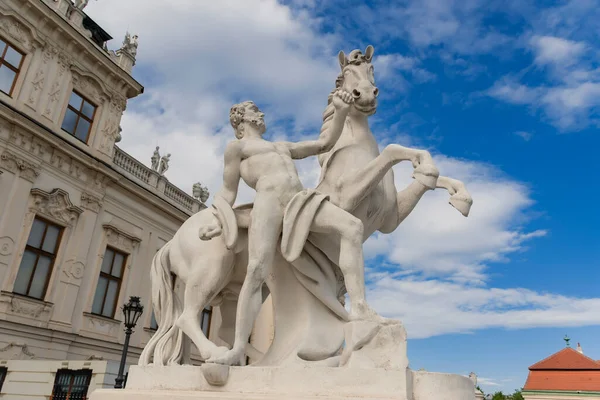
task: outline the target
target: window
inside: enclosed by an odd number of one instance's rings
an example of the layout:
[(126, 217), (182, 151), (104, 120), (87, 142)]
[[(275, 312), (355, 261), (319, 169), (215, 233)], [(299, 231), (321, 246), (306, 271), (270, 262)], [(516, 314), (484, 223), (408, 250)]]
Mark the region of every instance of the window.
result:
[[(155, 317), (154, 311), (153, 309), (151, 319), (150, 326), (149, 328), (153, 330), (157, 330), (158, 328), (158, 324)], [(171, 272), (170, 274), (171, 278), (172, 286), (172, 290), (176, 289), (175, 288), (176, 278), (177, 278), (175, 274)]]
[(209, 306), (202, 311), (201, 318), (201, 328), (207, 338), (209, 337), (210, 326), (212, 317), (212, 308), (213, 307)]
[(0, 38), (0, 90), (11, 97), (12, 92), (20, 70), (24, 56), (23, 54), (12, 46)]
[(76, 370), (61, 369), (57, 370), (52, 395), (50, 400), (87, 400), (87, 394), (92, 374), (92, 370), (88, 369)]
[(55, 259), (62, 232), (62, 228), (39, 218), (35, 218), (33, 223), (15, 282), (13, 290), (15, 293), (39, 299), (43, 299), (45, 295)]
[(78, 139), (85, 143), (87, 143), (88, 138), (96, 110), (96, 107), (76, 92), (74, 90), (71, 95), (65, 116), (61, 128)]
[(100, 275), (93, 302), (92, 313), (110, 318), (113, 318), (116, 310), (116, 304), (119, 295), (123, 272), (127, 255), (111, 248), (107, 248), (102, 263)]
[(8, 372), (8, 369), (5, 367), (0, 367), (0, 393), (1, 393), (3, 385), (4, 382)]

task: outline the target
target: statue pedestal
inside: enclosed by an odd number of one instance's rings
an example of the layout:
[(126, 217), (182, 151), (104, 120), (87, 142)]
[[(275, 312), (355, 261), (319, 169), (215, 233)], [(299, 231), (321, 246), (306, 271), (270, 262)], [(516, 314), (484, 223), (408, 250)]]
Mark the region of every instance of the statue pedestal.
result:
[(414, 372), (408, 369), (319, 367), (310, 366), (262, 367), (225, 367), (226, 382), (221, 386), (212, 385), (207, 381), (218, 376), (196, 366), (143, 367), (131, 366), (126, 389), (118, 390), (99, 389), (93, 392), (89, 400), (193, 400), (212, 399), (235, 400), (280, 399), (300, 400), (319, 399), (330, 399), (339, 400), (351, 398), (369, 399), (420, 400), (475, 400), (474, 384), (469, 378), (457, 375), (431, 373), (422, 371)]

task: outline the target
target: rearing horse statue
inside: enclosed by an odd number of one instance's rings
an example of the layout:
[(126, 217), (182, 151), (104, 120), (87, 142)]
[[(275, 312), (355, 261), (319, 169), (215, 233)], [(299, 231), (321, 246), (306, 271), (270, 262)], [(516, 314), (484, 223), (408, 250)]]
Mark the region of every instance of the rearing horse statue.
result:
[[(381, 153), (368, 123), (368, 117), (376, 112), (378, 90), (375, 83), (372, 61), (374, 49), (369, 45), (365, 51), (355, 50), (348, 55), (339, 52), (340, 72), (335, 86), (353, 94), (355, 100), (340, 138), (333, 149), (318, 158), (322, 168), (317, 191), (329, 195), (332, 202), (360, 219), (364, 223), (365, 240), (376, 231), (392, 233), (410, 213), (425, 193), (436, 188), (443, 188), (450, 193), (450, 204), (467, 217), (473, 201), (462, 182), (439, 175), (429, 152), (393, 144), (386, 146)], [(201, 211), (189, 218), (154, 258), (151, 270), (154, 312), (159, 328), (142, 353), (139, 363), (145, 365), (152, 362), (157, 365), (181, 363), (184, 357), (183, 334), (188, 335), (198, 349), (202, 360), (217, 357), (228, 349), (208, 340), (200, 328), (199, 313), (207, 305), (220, 305), (222, 320), (219, 337), (229, 344), (233, 343), (237, 297), (243, 281), (247, 264), (247, 234), (251, 205), (243, 205), (234, 209), (239, 230), (236, 247), (227, 249), (224, 234), (209, 241), (201, 241), (198, 234), (201, 226), (214, 223), (216, 218), (210, 208)], [(266, 282), (273, 300), (275, 334), (269, 350), (262, 355), (249, 345), (246, 351), (262, 365), (280, 365), (292, 363), (320, 363), (333, 366), (340, 365), (339, 354), (344, 342), (344, 326), (348, 321), (348, 314), (339, 299), (346, 292), (338, 267), (340, 243), (338, 238), (311, 233), (299, 258), (290, 264), (280, 255), (275, 259), (273, 273)], [(395, 187), (392, 167), (403, 161), (410, 161), (414, 168), (414, 181), (399, 193)], [(172, 289), (171, 272), (185, 285), (184, 299), (179, 299)], [(324, 129), (333, 114), (331, 99), (324, 113)]]

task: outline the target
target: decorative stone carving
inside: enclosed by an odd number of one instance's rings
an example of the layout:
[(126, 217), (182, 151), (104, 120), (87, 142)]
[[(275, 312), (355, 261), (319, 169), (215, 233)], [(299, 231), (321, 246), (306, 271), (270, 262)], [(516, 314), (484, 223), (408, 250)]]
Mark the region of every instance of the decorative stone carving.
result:
[(0, 156), (0, 167), (9, 171), (16, 174), (18, 172), (21, 177), (31, 182), (35, 182), (36, 178), (40, 175), (40, 167), (28, 161), (27, 161), (11, 152), (6, 149)]
[(71, 177), (79, 180), (86, 183), (87, 168), (73, 158), (68, 155), (57, 148), (54, 148), (50, 160), (50, 164), (57, 169), (67, 174)]
[(27, 103), (29, 106), (34, 106), (38, 95), (43, 88), (45, 81), (45, 70), (42, 66), (36, 73), (31, 83), (31, 88)]
[(111, 99), (109, 106), (109, 114), (106, 118), (101, 131), (102, 135), (102, 139), (100, 147), (102, 151), (108, 154), (111, 154), (115, 143), (120, 134), (120, 128), (119, 124), (123, 113), (126, 107), (126, 100), (120, 96), (116, 96)]
[(208, 188), (203, 186), (200, 182), (198, 182), (193, 184), (192, 193), (193, 191), (193, 197), (199, 200), (203, 203), (207, 201), (209, 197), (209, 193)]
[(9, 142), (13, 143), (16, 147), (33, 155), (42, 158), (53, 149), (47, 144), (29, 133), (19, 128), (12, 124), (10, 124), (9, 127), (10, 134), (9, 138)]
[(151, 169), (155, 171), (158, 171), (158, 169), (161, 157), (160, 156), (159, 150), (159, 146), (156, 146), (156, 147), (151, 158)]
[(59, 68), (57, 74), (51, 87), (48, 94), (48, 99), (43, 115), (48, 118), (52, 119), (59, 99), (60, 99), (63, 91), (63, 82), (65, 74), (67, 70), (70, 66), (72, 62), (68, 55), (62, 52), (58, 54), (58, 62)]
[(74, 0), (74, 5), (77, 9), (82, 10), (88, 5), (89, 1), (90, 0)]
[(92, 184), (93, 188), (96, 192), (103, 193), (108, 185), (110, 178), (106, 175), (100, 171), (97, 171), (94, 177)]
[(130, 253), (131, 253), (136, 246), (141, 242), (141, 239), (129, 234), (110, 224), (104, 224), (103, 227), (109, 244), (118, 248), (123, 249)]
[(49, 61), (53, 59), (58, 52), (56, 48), (47, 42), (42, 53), (42, 62), (35, 74), (34, 78), (31, 82), (31, 86), (27, 102), (28, 105), (34, 108), (38, 102), (42, 91), (46, 82), (46, 77), (48, 65)]
[(11, 311), (16, 314), (19, 314), (36, 319), (40, 317), (42, 313), (46, 313), (50, 311), (50, 307), (44, 304), (36, 304), (16, 297), (12, 297), (10, 301), (11, 307)]
[(158, 172), (161, 176), (164, 175), (169, 168), (170, 157), (171, 155), (170, 153), (166, 155), (161, 157), (158, 169)]
[(96, 79), (89, 76), (84, 75), (79, 72), (72, 67), (72, 74), (73, 86), (84, 95), (99, 106), (103, 103), (104, 95), (105, 92), (102, 86)]
[[(440, 176), (432, 157), (427, 151), (389, 144), (380, 152), (367, 118), (376, 112), (378, 104), (372, 61), (374, 49), (369, 45), (365, 51), (354, 50), (347, 56), (341, 51), (338, 56), (341, 72), (329, 97), (319, 138), (310, 142), (272, 144), (262, 139), (265, 129), (263, 113), (250, 101), (232, 107), (229, 117), (238, 140), (228, 144), (225, 154), (226, 181), (222, 190), (214, 196), (213, 207), (194, 214), (154, 256), (151, 271), (153, 308), (159, 327), (142, 352), (138, 368), (131, 368), (127, 390), (162, 390), (165, 398), (193, 397), (168, 389), (214, 391), (214, 385), (224, 385), (219, 391), (223, 398), (262, 397), (287, 398), (329, 397), (463, 400), (474, 397), (473, 382), (464, 376), (410, 371), (406, 352), (406, 334), (400, 321), (386, 320), (371, 310), (366, 301), (362, 244), (367, 238), (362, 232), (392, 233), (411, 212), (424, 194), (436, 188), (448, 190), (451, 205), (467, 217), (473, 200), (461, 182)], [(262, 279), (265, 274), (272, 299), (275, 334), (268, 350), (263, 355), (247, 343), (261, 297)], [(220, 303), (222, 324), (220, 336), (232, 349), (209, 342), (200, 329), (199, 312), (213, 302)], [(322, 170), (318, 190), (302, 189), (292, 159), (318, 154)], [(210, 366), (203, 369), (173, 366), (186, 358), (183, 335), (190, 337), (207, 363), (241, 365), (245, 354), (257, 359), (253, 368)], [(257, 197), (253, 204), (233, 207), (240, 178), (255, 183), (265, 175), (269, 176), (269, 188), (257, 187)], [(411, 161), (414, 181), (399, 192), (390, 176), (391, 168), (402, 161)], [(187, 292), (182, 297), (173, 290), (170, 276), (174, 271)], [(351, 305), (349, 313), (338, 301), (347, 292)], [(244, 277), (247, 271), (258, 271), (272, 259), (272, 269)], [(262, 247), (250, 252), (247, 246), (258, 243)], [(231, 293), (238, 295), (237, 304), (226, 296)], [(111, 398), (97, 395), (96, 400)], [(255, 255), (266, 249), (271, 252)]]
[(48, 193), (40, 189), (35, 188), (31, 190), (31, 195), (33, 200), (31, 209), (34, 213), (46, 216), (70, 226), (75, 222), (83, 210), (78, 207), (74, 206), (70, 200), (67, 192), (61, 189), (54, 189), (52, 192)]
[(108, 336), (116, 336), (118, 327), (120, 326), (120, 321), (115, 320), (104, 317), (102, 317), (87, 313), (84, 313), (86, 322), (86, 330), (90, 331)]
[(133, 36), (128, 32), (127, 31), (122, 45), (122, 46), (119, 50), (119, 51), (128, 53), (129, 54), (135, 59), (135, 58), (137, 54), (138, 42), (138, 35), (133, 35)]
[(5, 346), (0, 349), (0, 353), (4, 353), (8, 352), (12, 349), (16, 348), (20, 349), (19, 354), (14, 354), (10, 356), (6, 357), (1, 358), (14, 359), (23, 359), (21, 355), (26, 356), (26, 359), (31, 359), (35, 358), (35, 354), (29, 350), (27, 344), (14, 342), (11, 342)]
[(5, 237), (0, 237), (0, 255), (5, 256), (11, 255), (13, 251), (14, 247), (14, 241), (11, 237), (7, 236), (3, 236)]
[(98, 213), (103, 204), (101, 199), (89, 193), (85, 192), (84, 191), (81, 195), (81, 207), (88, 210)]
[(0, 16), (0, 29), (1, 29), (8, 34), (8, 36), (14, 39), (18, 42), (22, 44), (27, 50), (31, 51), (34, 46), (32, 31), (20, 22), (13, 16)]
[(72, 277), (76, 279), (80, 279), (83, 277), (85, 269), (85, 265), (82, 261), (78, 261), (71, 259), (65, 262), (62, 270), (64, 274), (68, 277)]

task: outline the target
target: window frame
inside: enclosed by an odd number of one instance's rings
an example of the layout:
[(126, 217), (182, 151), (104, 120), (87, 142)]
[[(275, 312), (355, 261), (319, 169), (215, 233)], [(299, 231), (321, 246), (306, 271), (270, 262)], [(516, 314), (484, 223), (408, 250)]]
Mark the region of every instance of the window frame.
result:
[[(90, 100), (80, 92), (74, 88), (73, 88), (70, 93), (67, 103), (67, 106), (64, 113), (61, 124), (61, 130), (83, 143), (87, 144), (89, 140), (92, 130), (93, 125), (96, 115), (99, 106)], [(87, 121), (90, 125), (88, 130), (87, 135), (85, 140), (79, 139), (76, 135), (78, 125), (81, 118)], [(66, 117), (69, 110), (71, 110), (76, 116), (75, 124), (72, 133), (62, 127), (64, 123)], [(82, 99), (82, 102), (78, 111), (70, 104), (70, 100), (73, 93), (74, 93)], [(86, 102), (95, 108), (91, 118), (87, 117), (82, 111), (83, 106), (84, 102)]]
[[(87, 400), (88, 396), (89, 388), (91, 383), (93, 371), (88, 368), (79, 369), (77, 370), (65, 368), (61, 368), (55, 371), (55, 379), (53, 385), (52, 392), (49, 400), (55, 400), (70, 399), (72, 394), (72, 390), (75, 382), (74, 383), (76, 377), (81, 376), (85, 377), (87, 382), (85, 385), (87, 389), (81, 400)], [(59, 380), (62, 376), (67, 375), (69, 379), (69, 384), (67, 392), (64, 397), (56, 397), (57, 394), (55, 393), (56, 389), (59, 384)]]
[[(43, 301), (45, 299), (50, 282), (50, 279), (53, 273), (56, 260), (65, 229), (64, 227), (38, 215), (35, 215), (33, 222), (31, 225), (23, 253), (17, 272), (17, 277), (21, 267), (26, 250), (36, 254), (35, 264), (28, 283), (26, 294), (16, 292), (14, 285), (16, 282), (13, 283), (13, 293), (29, 298)], [(46, 224), (42, 237), (40, 245), (43, 246), (49, 226), (53, 226), (59, 229), (59, 232), (57, 236), (54, 253), (49, 253), (39, 248), (39, 249), (29, 245), (28, 242), (36, 219)], [(42, 295), (40, 298), (33, 296), (29, 294), (38, 264), (40, 256), (49, 257), (51, 260), (46, 278)]]
[[(7, 93), (0, 89), (0, 93), (1, 92), (7, 95), (12, 98), (13, 92), (20, 75), (26, 56), (26, 53), (20, 50), (17, 46), (13, 45), (10, 41), (5, 39), (4, 37), (0, 37), (0, 38), (6, 45), (0, 56), (0, 67), (4, 66), (15, 72), (15, 76), (12, 83), (11, 87), (8, 93)], [(16, 68), (6, 61), (5, 57), (9, 47), (21, 55), (21, 59), (18, 67)]]
[(0, 395), (2, 392), (2, 388), (8, 373), (8, 368), (5, 366), (0, 366)]
[[(100, 270), (92, 303), (91, 315), (107, 318), (114, 319), (118, 305), (118, 300), (120, 296), (121, 289), (123, 281), (123, 276), (128, 259), (129, 254), (110, 246), (106, 246), (104, 254), (103, 261), (100, 265)], [(105, 305), (108, 292), (108, 283), (102, 301), (100, 313), (93, 312), (95, 296), (100, 280), (103, 277), (109, 281), (117, 281), (118, 283), (115, 299), (111, 316), (107, 316), (101, 313)], [(108, 250), (112, 251), (113, 255), (111, 263), (111, 273), (114, 266), (115, 257), (117, 253), (123, 256), (123, 260), (121, 266), (120, 277), (116, 277), (108, 273), (102, 272), (102, 266)]]

